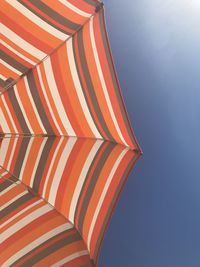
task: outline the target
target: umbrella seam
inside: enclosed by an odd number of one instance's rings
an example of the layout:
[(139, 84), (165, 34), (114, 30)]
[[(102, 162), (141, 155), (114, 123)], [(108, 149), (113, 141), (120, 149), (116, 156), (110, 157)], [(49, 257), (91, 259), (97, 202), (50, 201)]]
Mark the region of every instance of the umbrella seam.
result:
[(31, 137), (40, 138), (50, 137), (55, 138), (70, 138), (83, 139), (96, 140), (100, 140), (102, 141), (111, 143), (122, 146), (122, 147), (127, 148), (132, 151), (140, 155), (144, 155), (143, 154), (141, 150), (137, 148), (133, 148), (129, 146), (126, 146), (125, 144), (112, 141), (112, 140), (100, 138), (86, 137), (64, 135), (57, 135), (39, 134), (20, 134), (4, 133), (0, 133), (0, 139), (5, 139), (5, 138), (9, 139), (14, 138), (33, 138)]
[[(40, 64), (48, 58), (55, 52), (64, 44), (69, 40), (83, 28), (92, 18), (93, 17), (103, 8), (103, 2), (99, 2), (99, 6), (98, 4), (96, 8), (96, 11), (87, 19), (86, 19), (84, 23), (80, 25), (74, 33), (70, 35), (67, 39), (62, 42), (56, 47), (48, 54), (31, 68), (26, 72), (25, 72), (16, 79), (12, 81), (12, 82), (8, 84), (9, 85), (2, 88), (6, 90), (4, 90), (0, 92), (0, 96), (4, 94), (5, 92), (11, 88), (20, 80), (34, 69)], [(98, 10), (97, 8), (98, 6), (99, 8)]]
[[(29, 193), (35, 196), (37, 196), (41, 199), (48, 205), (50, 206), (66, 220), (73, 226), (80, 236), (87, 250), (89, 256), (91, 261), (95, 260), (91, 257), (86, 241), (84, 240), (82, 235), (78, 229), (75, 225), (74, 223), (73, 223), (66, 217), (60, 212), (52, 205), (46, 200), (41, 196), (33, 191), (33, 189), (25, 184), (23, 181), (19, 180), (19, 178), (5, 168), (1, 165), (0, 164), (0, 168), (1, 168), (9, 174), (15, 178), (19, 181), (20, 181), (23, 186), (27, 189)], [(13, 181), (10, 179), (6, 179), (2, 177), (1, 176), (0, 174), (1, 179), (5, 180), (4, 181), (8, 180), (14, 184), (19, 185), (18, 183)]]

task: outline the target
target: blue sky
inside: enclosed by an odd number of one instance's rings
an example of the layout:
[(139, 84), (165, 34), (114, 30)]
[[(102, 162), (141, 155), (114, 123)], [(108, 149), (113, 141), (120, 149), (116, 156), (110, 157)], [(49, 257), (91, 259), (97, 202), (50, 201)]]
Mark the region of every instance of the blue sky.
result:
[(100, 256), (99, 267), (200, 267), (200, 139), (200, 15), (200, 0), (194, 0), (104, 0), (106, 11), (106, 21), (115, 63), (127, 109), (134, 128), (135, 133), (144, 153), (128, 180), (110, 224), (104, 240)]

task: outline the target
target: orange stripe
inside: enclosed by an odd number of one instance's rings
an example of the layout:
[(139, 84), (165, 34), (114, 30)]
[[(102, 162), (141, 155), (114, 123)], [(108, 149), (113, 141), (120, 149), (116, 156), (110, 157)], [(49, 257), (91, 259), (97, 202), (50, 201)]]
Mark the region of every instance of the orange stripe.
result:
[[(4, 261), (16, 253), (35, 240), (60, 225), (59, 217), (55, 217), (55, 216), (55, 215), (51, 213), (53, 212), (43, 215), (37, 219), (36, 220), (37, 226), (34, 222), (34, 228), (31, 222), (30, 224), (16, 232), (17, 233), (13, 235), (2, 244), (2, 249), (4, 252), (2, 256), (1, 255), (1, 260)], [(54, 215), (53, 217), (51, 216)]]
[(82, 82), (84, 91), (86, 96), (86, 98), (88, 102), (88, 106), (91, 112), (91, 114), (94, 119), (94, 121), (96, 125), (100, 131), (101, 135), (106, 139), (107, 139), (107, 137), (102, 127), (97, 115), (96, 114), (94, 107), (94, 106), (90, 97), (86, 83), (85, 79), (81, 65), (79, 54), (78, 47), (77, 34), (75, 34), (73, 38), (74, 38), (75, 48), (75, 53), (77, 61), (78, 69), (80, 73), (80, 78)]
[(27, 92), (28, 92), (29, 89), (27, 88), (26, 87), (24, 79), (20, 79), (16, 86), (17, 87), (17, 91), (19, 95), (21, 101), (27, 117), (33, 131), (33, 133), (41, 134), (43, 133), (42, 128), (41, 128), (39, 123), (32, 105)]
[(116, 192), (119, 188), (120, 183), (124, 173), (129, 163), (133, 157), (133, 155), (132, 151), (129, 151), (124, 157), (120, 163), (120, 164), (117, 169), (112, 181), (110, 185), (104, 200), (98, 217), (93, 231), (90, 246), (90, 250), (91, 256), (93, 256), (96, 250), (96, 245), (98, 238), (99, 240), (101, 230), (106, 218), (108, 214), (111, 203), (113, 200)]
[(5, 168), (9, 167), (7, 166), (11, 156), (11, 154), (13, 150), (14, 142), (15, 140), (11, 138), (7, 140), (5, 140), (5, 142), (9, 142), (9, 143), (8, 147), (6, 151), (3, 151), (3, 153), (1, 151), (2, 155), (4, 153), (6, 156), (5, 155), (4, 166), (3, 164), (4, 168)]
[(58, 164), (59, 161), (63, 151), (66, 145), (67, 141), (65, 138), (62, 142), (62, 143), (57, 153), (57, 155), (53, 163), (52, 169), (50, 174), (49, 177), (48, 183), (46, 189), (45, 199), (49, 200), (49, 196), (53, 180), (56, 179), (55, 174)]
[[(59, 61), (57, 58), (57, 53), (54, 53), (51, 58), (53, 71), (59, 94), (60, 95), (63, 107), (68, 117), (73, 129), (74, 129), (75, 133), (80, 133), (81, 138), (83, 135), (79, 124), (75, 114), (74, 113), (72, 109), (72, 103), (68, 99), (67, 93), (65, 90), (65, 85), (62, 78), (63, 78), (61, 74), (62, 71), (60, 70), (64, 67), (59, 65)], [(71, 87), (70, 89), (72, 89)]]
[[(2, 9), (0, 10), (0, 13), (3, 23), (22, 38), (44, 52), (48, 54), (51, 52), (53, 48), (58, 46), (61, 42), (62, 41), (58, 39), (52, 35), (45, 31), (16, 10), (4, 1), (1, 4)], [(3, 10), (7, 11), (4, 14), (1, 10)], [(27, 29), (31, 29), (31, 31), (27, 31)]]
[(66, 45), (64, 45), (58, 50), (57, 54), (58, 58), (58, 62), (60, 66), (60, 74), (63, 78), (64, 88), (63, 88), (67, 96), (68, 101), (69, 103), (73, 103), (72, 108), (74, 114), (75, 114), (77, 122), (79, 125), (81, 130), (80, 133), (77, 133), (78, 136), (81, 136), (94, 137), (94, 135), (91, 130), (89, 125), (84, 114), (84, 112), (80, 104), (73, 81), (70, 69), (69, 63), (69, 59), (67, 56)]
[(68, 2), (69, 2), (76, 7), (83, 11), (87, 13), (93, 14), (95, 10), (95, 7), (91, 5), (85, 1), (83, 0), (79, 1), (75, 0), (68, 0)]
[[(31, 3), (29, 1), (25, 0), (22, 1), (31, 8), (30, 9), (30, 10), (33, 9), (37, 12), (36, 13), (42, 17), (42, 21), (44, 17), (48, 22), (45, 23), (51, 22), (48, 24), (50, 25), (53, 27), (64, 30), (67, 34), (73, 34), (74, 30), (71, 29), (61, 24), (53, 19), (52, 17), (48, 16), (49, 15), (43, 12), (43, 11), (39, 9)], [(54, 26), (51, 25), (52, 23)], [(67, 40), (67, 37), (66, 38)]]
[[(99, 18), (100, 14), (97, 14), (94, 18), (94, 31), (95, 41), (98, 53), (101, 66), (104, 77), (106, 77), (105, 81), (108, 91), (109, 97), (111, 101), (114, 113), (118, 123), (119, 127), (126, 142), (132, 147), (133, 145), (127, 130), (127, 128), (125, 124), (117, 98), (114, 87), (110, 71), (108, 64), (108, 60), (106, 56), (100, 29)], [(118, 139), (115, 139), (120, 143), (122, 143), (122, 141), (119, 137)], [(119, 90), (119, 88), (116, 89)]]
[(31, 178), (33, 171), (34, 168), (37, 160), (38, 154), (39, 151), (44, 140), (44, 138), (34, 138), (33, 142), (29, 151), (29, 153), (27, 159), (27, 160), (23, 165), (25, 164), (23, 175), (21, 178), (21, 179), (26, 185), (30, 186)]
[(17, 79), (20, 75), (16, 73), (2, 64), (0, 63), (1, 74), (8, 79), (8, 78)]
[[(64, 170), (63, 175), (62, 173), (62, 178), (59, 185), (57, 193), (55, 207), (65, 216), (67, 215), (61, 211), (63, 202), (63, 199), (66, 193), (66, 190), (68, 187), (69, 191), (72, 189), (69, 189), (68, 184), (75, 160), (76, 160), (77, 155), (79, 155), (80, 151), (81, 151), (84, 144), (84, 142), (82, 139), (78, 139), (73, 147)], [(67, 192), (67, 196), (68, 194), (69, 192)]]
[(2, 51), (8, 55), (13, 59), (15, 60), (27, 68), (29, 68), (33, 67), (33, 65), (23, 59), (10, 50), (6, 47), (2, 45), (1, 48)]
[(55, 104), (54, 100), (51, 94), (48, 84), (46, 75), (43, 63), (39, 65), (39, 66), (41, 73), (43, 82), (45, 89), (45, 91), (48, 97), (48, 101), (49, 101), (51, 107), (54, 114), (54, 116), (61, 130), (63, 135), (67, 135), (67, 133), (64, 127), (63, 123), (60, 118), (58, 113), (57, 108)]
[(99, 176), (95, 187), (91, 198), (88, 206), (84, 221), (83, 228), (83, 236), (85, 240), (87, 240), (90, 227), (93, 217), (95, 211), (97, 206), (102, 192), (108, 177), (111, 171), (113, 166), (123, 149), (121, 146), (116, 146), (112, 151), (104, 165), (101, 172)]
[(50, 266), (55, 263), (62, 259), (75, 253), (77, 253), (77, 251), (81, 251), (86, 249), (85, 248), (84, 244), (82, 240), (74, 242), (72, 244), (68, 244), (58, 250), (53, 253), (50, 254), (46, 257), (41, 260), (37, 263), (32, 266), (34, 267), (38, 266), (36, 267)]
[[(6, 230), (12, 226), (13, 225), (20, 221), (22, 219), (29, 215), (31, 213), (45, 205), (44, 201), (42, 202), (41, 202), (33, 207), (24, 212), (20, 215), (16, 217), (16, 218), (12, 220), (3, 227), (1, 229), (2, 232)], [(12, 216), (9, 217), (12, 218), (15, 214), (16, 216), (19, 212), (24, 211), (22, 210), (26, 208), (31, 205), (30, 204), (29, 202), (28, 205), (27, 204), (25, 208), (24, 205), (22, 205), (19, 207), (17, 212), (16, 213), (12, 213)], [(34, 202), (30, 203), (32, 204), (38, 200), (40, 199), (35, 199)], [(8, 221), (8, 218), (7, 219)]]
[(42, 0), (44, 3), (55, 11), (62, 16), (75, 23), (79, 24), (83, 24), (86, 18), (80, 15), (64, 5), (58, 1), (52, 0)]
[(14, 133), (14, 129), (11, 122), (10, 118), (7, 112), (2, 99), (0, 97), (0, 107), (2, 111), (8, 126), (11, 133)]
[(39, 61), (38, 59), (29, 53), (29, 51), (24, 50), (20, 47), (18, 46), (13, 42), (5, 36), (1, 34), (0, 33), (0, 38), (2, 38), (2, 40), (14, 49), (24, 56), (33, 61), (36, 63)]
[[(73, 164), (71, 172), (69, 175), (69, 178), (65, 188), (65, 190), (63, 193), (63, 199), (61, 209), (62, 214), (65, 214), (68, 218), (69, 216), (69, 212), (72, 199), (78, 180), (79, 177), (86, 161), (89, 154), (95, 143), (95, 141), (93, 140), (89, 140), (89, 142), (84, 142), (80, 150), (80, 145), (79, 147), (79, 151), (77, 155), (76, 156), (75, 161), (73, 161)], [(77, 144), (78, 146), (78, 141)], [(58, 193), (59, 195), (59, 190)]]
[[(38, 91), (34, 93), (39, 95), (37, 96), (39, 96), (42, 103), (42, 108), (43, 108), (46, 115), (53, 131), (55, 135), (57, 135), (59, 134), (51, 115), (44, 96), (44, 92), (43, 91), (39, 80), (38, 73), (36, 68), (34, 68), (32, 72), (34, 77), (35, 85), (36, 83), (36, 90)], [(43, 132), (42, 128), (40, 132), (36, 131), (33, 131), (38, 134), (39, 133), (41, 132), (42, 133), (44, 134), (44, 130)]]
[[(120, 139), (118, 134), (115, 128), (114, 123), (112, 118), (104, 95), (102, 85), (101, 87), (101, 82), (99, 78), (99, 74), (96, 65), (94, 55), (92, 52), (93, 51), (91, 41), (90, 33), (89, 29), (90, 25), (91, 24), (87, 23), (84, 28), (83, 31), (83, 38), (84, 46), (87, 62), (88, 67), (90, 72), (90, 76), (94, 87), (98, 102), (99, 105), (107, 126), (112, 135), (115, 140), (119, 140)], [(106, 73), (104, 77), (107, 77), (108, 74)]]

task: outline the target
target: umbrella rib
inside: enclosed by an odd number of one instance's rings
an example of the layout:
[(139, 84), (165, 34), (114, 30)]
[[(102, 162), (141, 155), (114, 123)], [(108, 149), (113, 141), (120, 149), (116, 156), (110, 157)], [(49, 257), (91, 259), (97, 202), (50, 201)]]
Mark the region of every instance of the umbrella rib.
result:
[(104, 7), (103, 2), (99, 2), (99, 4), (96, 8), (95, 13), (94, 13), (87, 19), (86, 19), (84, 23), (80, 25), (74, 33), (70, 35), (67, 39), (62, 42), (48, 54), (31, 68), (26, 72), (25, 72), (20, 76), (16, 79), (9, 83), (7, 86), (3, 87), (3, 90), (0, 91), (0, 96), (5, 93), (5, 92), (11, 88), (20, 80), (34, 69), (40, 64), (53, 54), (55, 52), (65, 43), (69, 40), (83, 28), (92, 18), (93, 17)]
[[(64, 135), (58, 135), (60, 136), (55, 135), (45, 134), (29, 134), (7, 133), (0, 133), (0, 139), (5, 139), (5, 138), (9, 139), (14, 138), (33, 138), (31, 137), (38, 138), (46, 138), (44, 137), (50, 138), (48, 137), (57, 138), (70, 138), (95, 140), (102, 140), (102, 141), (111, 143), (122, 146), (122, 147), (127, 148), (131, 150), (137, 154), (142, 155), (143, 155), (143, 152), (138, 148), (132, 148), (124, 144), (120, 143), (114, 141), (101, 138), (85, 137), (74, 136)], [(1, 164), (0, 167), (2, 167)]]
[[(94, 265), (93, 260), (92, 258), (91, 258), (89, 250), (86, 242), (82, 236), (82, 235), (79, 230), (75, 225), (74, 223), (73, 223), (60, 212), (52, 205), (41, 196), (38, 193), (34, 192), (34, 190), (26, 185), (23, 181), (19, 180), (19, 178), (12, 173), (1, 165), (0, 164), (0, 168), (1, 168), (6, 172), (15, 178), (27, 189), (29, 193), (35, 196), (37, 196), (41, 199), (48, 205), (52, 207), (60, 216), (64, 217), (64, 219), (68, 221), (76, 230), (82, 239), (83, 242), (86, 248), (91, 261)], [(9, 178), (4, 179), (6, 178), (1, 177), (1, 173), (0, 176), (0, 178), (4, 180), (4, 181), (8, 180), (14, 184), (18, 185), (18, 183), (14, 181), (13, 181)]]

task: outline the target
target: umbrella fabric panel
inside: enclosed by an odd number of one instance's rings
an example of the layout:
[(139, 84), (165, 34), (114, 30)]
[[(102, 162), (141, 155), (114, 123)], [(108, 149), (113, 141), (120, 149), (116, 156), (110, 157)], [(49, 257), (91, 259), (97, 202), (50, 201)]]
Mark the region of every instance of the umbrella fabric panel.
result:
[(1, 55), (2, 62), (1, 69), (1, 85), (8, 87), (12, 80), (15, 80), (32, 68), (71, 36), (95, 13), (96, 8), (99, 4), (99, 1), (94, 0), (88, 1), (84, 0), (76, 1), (72, 0), (68, 1), (42, 0), (44, 1), (10, 0), (6, 0), (0, 2), (1, 30), (1, 40), (2, 38)]
[[(113, 63), (105, 25), (104, 11), (102, 3), (97, 0), (61, 0), (57, 1), (51, 0), (34, 1), (20, 0), (7, 0), (1, 2), (0, 14), (3, 23), (1, 29), (2, 40), (0, 84), (0, 180), (4, 217), (6, 227), (15, 228), (15, 233), (6, 230), (2, 232), (5, 238), (4, 247), (6, 251), (3, 262), (5, 266), (13, 262), (21, 266), (37, 261), (35, 266), (46, 266), (47, 262), (54, 266), (88, 266), (96, 264), (99, 250), (105, 230), (120, 193), (130, 171), (140, 155), (140, 149), (132, 131), (125, 108)], [(43, 241), (44, 232), (40, 233), (39, 226), (46, 225), (52, 235), (50, 239)], [(35, 220), (35, 226), (28, 218), (28, 214), (32, 212), (33, 206), (38, 216)], [(20, 229), (16, 228), (17, 220), (27, 222), (24, 226), (20, 223)], [(20, 242), (19, 249), (11, 243), (13, 239)], [(34, 238), (42, 240), (41, 244), (34, 246)], [(57, 237), (56, 230), (59, 226), (63, 229)], [(41, 208), (45, 213), (38, 212)], [(55, 224), (51, 224), (52, 219)], [(63, 257), (63, 248), (65, 252)]]
[(53, 206), (71, 222), (79, 231), (86, 243), (92, 259), (96, 260), (103, 235), (114, 206), (128, 174), (139, 155), (133, 151), (121, 145), (106, 141), (93, 139), (58, 137), (37, 137), (25, 138), (19, 137), (17, 138), (4, 138), (2, 142), (0, 154), (0, 165), (7, 169), (28, 186), (32, 188), (34, 192), (38, 194)]
[(14, 86), (9, 88), (0, 98), (1, 125), (4, 133), (63, 135), (103, 139), (126, 145), (134, 149), (138, 149), (138, 146), (133, 135), (126, 113), (112, 63), (104, 22), (104, 12), (102, 8), (76, 33), (59, 48), (25, 76), (20, 79)]
[(71, 223), (69, 222), (52, 207), (42, 199), (32, 194), (24, 185), (19, 182), (12, 182), (12, 176), (1, 170), (0, 188), (1, 194), (1, 212), (0, 210), (1, 217), (0, 221), (1, 225), (1, 241), (0, 264), (2, 266), (50, 266), (78, 266), (92, 266), (87, 249), (80, 235)]

